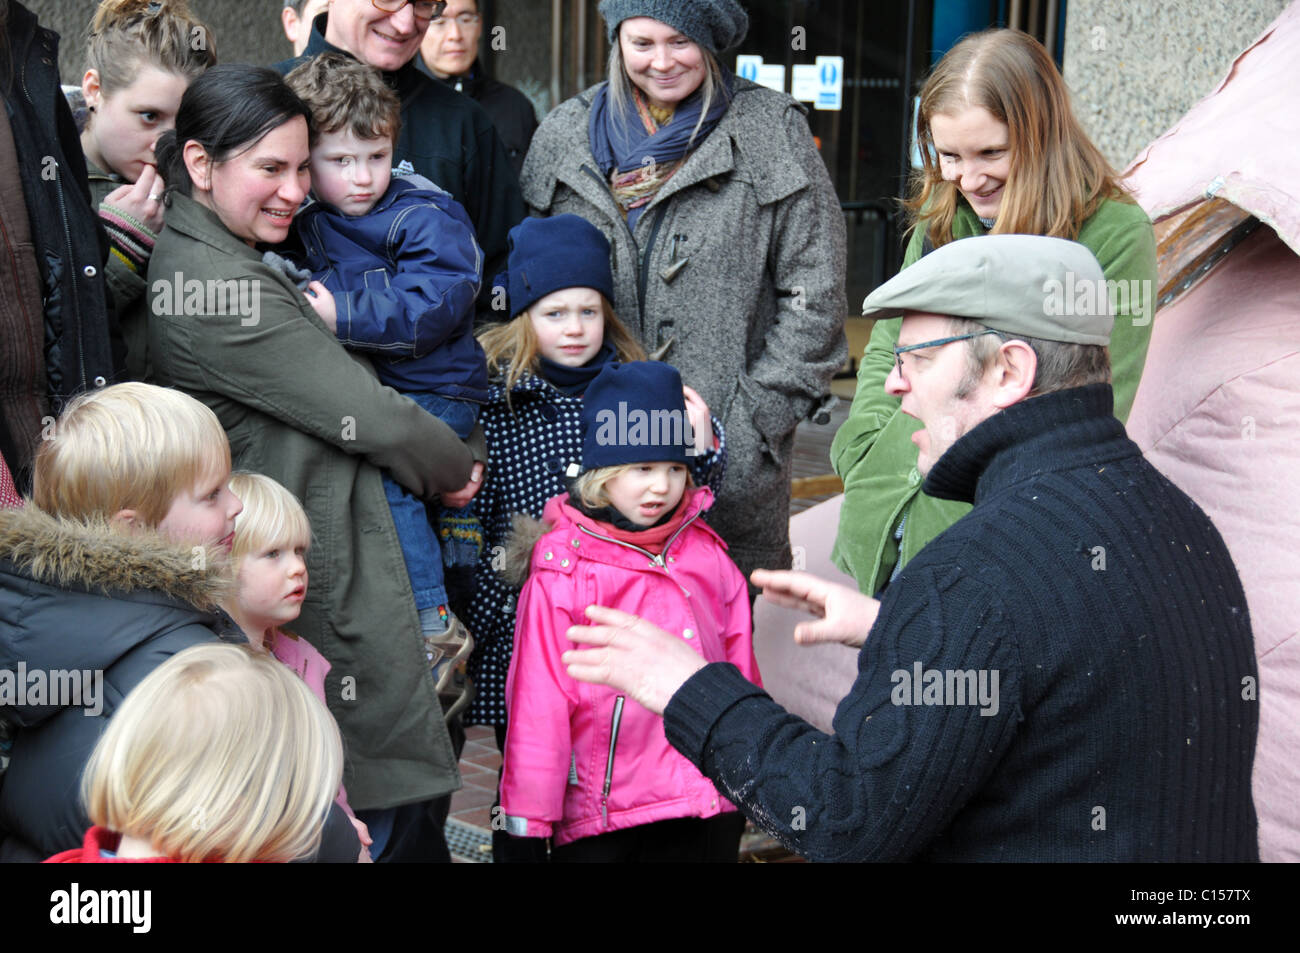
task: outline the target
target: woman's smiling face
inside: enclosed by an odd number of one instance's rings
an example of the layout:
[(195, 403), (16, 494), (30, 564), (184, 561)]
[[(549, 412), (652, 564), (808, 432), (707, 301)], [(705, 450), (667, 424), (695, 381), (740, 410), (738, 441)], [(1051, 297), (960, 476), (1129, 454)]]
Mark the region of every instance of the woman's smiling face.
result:
[(943, 179), (955, 183), (978, 216), (989, 220), (997, 217), (1011, 168), (1011, 155), (1008, 126), (982, 107), (969, 106), (955, 113), (937, 113), (930, 118), (930, 128)]
[(287, 239), (293, 217), (310, 187), (308, 133), (306, 119), (296, 115), (223, 161), (211, 164), (199, 144), (193, 141), (186, 143), (186, 162), (190, 169), (195, 199), (215, 212), (229, 231), (250, 245), (261, 243), (277, 244)]
[(641, 90), (651, 104), (659, 108), (674, 109), (700, 87), (708, 70), (703, 52), (698, 45), (672, 27), (649, 17), (635, 17), (624, 21), (619, 28), (618, 42), (628, 78)]

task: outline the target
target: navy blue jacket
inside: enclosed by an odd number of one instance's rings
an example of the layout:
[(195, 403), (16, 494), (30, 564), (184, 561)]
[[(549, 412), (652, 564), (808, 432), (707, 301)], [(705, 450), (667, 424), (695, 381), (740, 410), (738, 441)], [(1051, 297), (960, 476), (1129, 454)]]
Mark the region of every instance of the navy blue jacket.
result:
[(330, 204), (311, 200), (294, 219), (310, 271), (335, 295), (338, 339), (347, 348), (368, 353), (381, 381), (399, 391), (434, 393), (445, 397), (482, 402), (488, 397), (485, 357), (473, 334), (474, 306), (481, 279), (482, 255), (466, 212), (449, 194), (421, 176), (394, 178), (384, 195), (366, 216), (348, 217)]
[[(516, 174), (487, 112), (472, 99), (420, 73), (413, 63), (419, 60), (418, 54), (396, 71), (382, 73), (384, 80), (401, 99), (401, 127), (394, 151), (394, 162), (409, 161), (416, 173), (425, 176), (447, 191), (465, 208), (475, 226), (475, 236), (484, 251), (487, 275), (495, 275), (506, 268), (508, 231), (525, 217), (526, 211)], [(349, 53), (324, 40), (329, 15), (316, 16), (304, 55), (273, 65), (283, 76), (306, 59), (325, 52)], [(486, 320), (500, 320), (492, 311), (491, 292), (485, 288), (478, 307)]]

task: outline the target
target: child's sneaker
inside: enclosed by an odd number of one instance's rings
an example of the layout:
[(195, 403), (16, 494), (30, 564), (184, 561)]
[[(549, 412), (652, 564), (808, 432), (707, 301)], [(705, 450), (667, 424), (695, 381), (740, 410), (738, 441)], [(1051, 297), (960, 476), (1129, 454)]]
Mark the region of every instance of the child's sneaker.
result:
[(446, 718), (450, 719), (468, 706), (474, 695), (474, 687), (467, 674), (467, 662), (474, 645), (472, 636), (455, 614), (449, 616), (447, 628), (442, 631), (426, 631), (423, 637), (427, 656), (437, 692)]

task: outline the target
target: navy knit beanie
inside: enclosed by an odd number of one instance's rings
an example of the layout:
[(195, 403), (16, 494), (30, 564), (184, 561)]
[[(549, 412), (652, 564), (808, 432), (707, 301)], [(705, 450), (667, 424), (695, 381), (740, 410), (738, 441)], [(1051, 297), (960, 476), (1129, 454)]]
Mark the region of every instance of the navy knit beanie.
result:
[(587, 388), (583, 398), (582, 421), (583, 438), (582, 467), (584, 471), (627, 464), (664, 462), (685, 463), (694, 453), (694, 437), (687, 412), (680, 373), (672, 365), (655, 361), (607, 364)]
[(516, 316), (547, 295), (560, 290), (577, 287), (594, 288), (612, 303), (614, 294), (610, 260), (610, 244), (601, 231), (585, 219), (575, 214), (563, 214), (547, 218), (526, 218), (509, 232), (507, 273), (505, 277), (511, 317)]
[(736, 0), (602, 0), (598, 9), (607, 26), (609, 40), (612, 45), (616, 40), (618, 27), (624, 20), (637, 17), (650, 17), (675, 29), (705, 49), (715, 54), (737, 47), (743, 40), (748, 30), (749, 20), (745, 11)]

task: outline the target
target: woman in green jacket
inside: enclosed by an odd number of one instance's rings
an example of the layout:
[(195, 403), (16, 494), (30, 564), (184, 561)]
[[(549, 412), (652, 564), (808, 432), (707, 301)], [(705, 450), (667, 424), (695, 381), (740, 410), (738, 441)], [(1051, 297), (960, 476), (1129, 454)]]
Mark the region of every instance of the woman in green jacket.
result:
[[(1089, 247), (1102, 266), (1116, 315), (1110, 350), (1116, 416), (1123, 422), (1131, 408), (1145, 360), (1155, 303), (1156, 255), (1152, 222), (1118, 182), (1117, 175), (1083, 131), (1071, 109), (1065, 83), (1041, 44), (1019, 30), (995, 29), (968, 36), (949, 51), (927, 79), (920, 96), (917, 136), (922, 165), (915, 175), (909, 209), (911, 227), (904, 268), (935, 247), (981, 233), (1034, 234), (1073, 239)], [(922, 493), (913, 434), (921, 429), (919, 422), (901, 413), (899, 399), (884, 393), (884, 383), (894, 363), (899, 323), (877, 322), (862, 360), (852, 412), (832, 443), (832, 465), (846, 484), (834, 557), (839, 567), (855, 577), (862, 592), (874, 595), (927, 543), (968, 511), (967, 505), (937, 500)], [(1045, 306), (1071, 308), (1080, 289), (1063, 288)]]
[(212, 408), (228, 432), (235, 468), (269, 474), (296, 495), (308, 511), (315, 540), (308, 559), (310, 582), (295, 630), (331, 662), (325, 695), (346, 740), (348, 794), (355, 809), (376, 810), (427, 801), (458, 788), (460, 777), (425, 656), (415, 604), (381, 480), (381, 468), (422, 499), (467, 489), (473, 454), (445, 424), (378, 380), (365, 357), (349, 354), (317, 315), (311, 300), (282, 271), (264, 262), (262, 246), (283, 242), (308, 187), (309, 110), (272, 70), (246, 66), (216, 66), (192, 83), (182, 99), (174, 130), (161, 136), (157, 148), (160, 173), (168, 183), (166, 223), (149, 265), (149, 345), (158, 383), (183, 389)]

